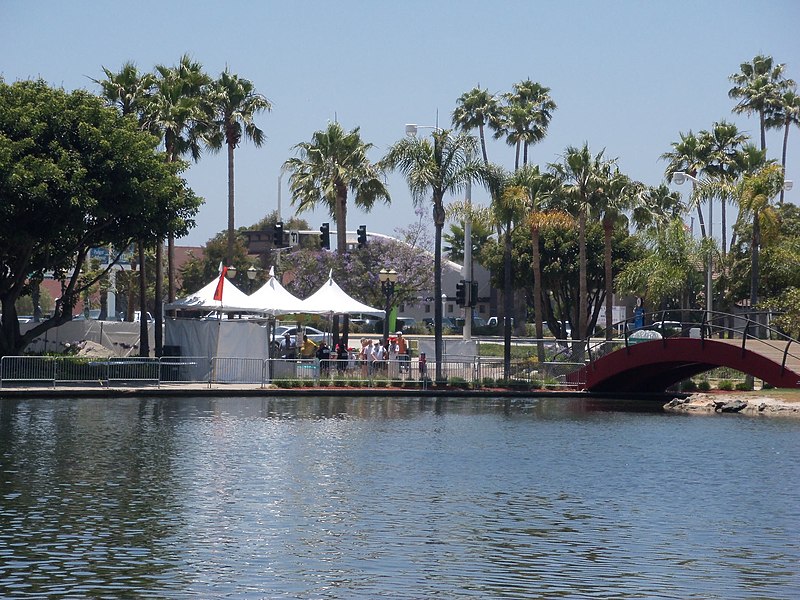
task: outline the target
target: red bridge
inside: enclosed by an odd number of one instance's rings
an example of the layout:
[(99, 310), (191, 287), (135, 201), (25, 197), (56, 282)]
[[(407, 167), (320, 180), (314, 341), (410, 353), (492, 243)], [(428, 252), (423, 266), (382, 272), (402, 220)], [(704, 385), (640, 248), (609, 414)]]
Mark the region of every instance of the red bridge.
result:
[(775, 387), (800, 388), (800, 356), (792, 354), (791, 350), (800, 349), (800, 342), (786, 336), (771, 328), (739, 316), (715, 313), (713, 320), (703, 318), (702, 322), (691, 325), (675, 323), (676, 327), (670, 331), (652, 327), (644, 329), (655, 333), (648, 339), (642, 334), (638, 341), (636, 331), (620, 340), (588, 344), (589, 359), (585, 366), (566, 377), (587, 391), (631, 393), (663, 392), (669, 387), (685, 379), (719, 367), (728, 367), (753, 376)]

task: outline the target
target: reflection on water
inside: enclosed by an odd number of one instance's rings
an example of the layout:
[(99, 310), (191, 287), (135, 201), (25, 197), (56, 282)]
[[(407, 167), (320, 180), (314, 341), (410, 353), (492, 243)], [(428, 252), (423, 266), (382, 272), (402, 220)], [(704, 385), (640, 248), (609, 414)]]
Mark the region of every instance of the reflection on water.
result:
[(0, 405), (0, 597), (217, 598), (391, 598), (650, 597), (796, 597), (800, 592), (800, 552), (797, 542), (799, 423), (789, 420), (666, 415), (657, 411), (601, 410), (582, 401), (553, 399), (514, 404), (502, 401), (353, 398), (274, 399), (258, 398), (3, 401)]

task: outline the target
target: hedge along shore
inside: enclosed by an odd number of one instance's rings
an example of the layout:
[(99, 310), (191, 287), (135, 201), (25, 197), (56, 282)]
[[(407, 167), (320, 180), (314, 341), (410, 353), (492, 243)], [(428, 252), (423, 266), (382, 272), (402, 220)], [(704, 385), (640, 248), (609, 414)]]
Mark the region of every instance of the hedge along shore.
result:
[(701, 415), (735, 413), (751, 416), (759, 416), (800, 418), (800, 390), (777, 389), (746, 392), (725, 392), (695, 393), (684, 398), (675, 398), (663, 407), (667, 411)]

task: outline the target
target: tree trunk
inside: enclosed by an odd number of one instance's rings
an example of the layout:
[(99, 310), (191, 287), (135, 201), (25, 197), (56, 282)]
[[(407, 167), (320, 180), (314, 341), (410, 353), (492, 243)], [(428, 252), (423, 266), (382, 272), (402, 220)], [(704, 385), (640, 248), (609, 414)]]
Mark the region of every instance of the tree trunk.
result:
[(759, 112), (760, 126), (760, 134), (761, 150), (763, 153), (766, 149), (766, 142), (765, 131), (766, 129), (765, 114), (763, 110)]
[(337, 251), (341, 258), (346, 253), (347, 247), (346, 215), (347, 209), (347, 187), (342, 183), (338, 182), (335, 184), (336, 190), (335, 218), (337, 233)]
[(511, 361), (511, 341), (513, 310), (512, 266), (511, 262), (512, 252), (512, 241), (511, 237), (512, 225), (511, 221), (508, 221), (505, 226), (504, 239), (504, 251), (503, 255), (504, 269), (504, 320), (503, 324), (504, 340), (504, 380), (510, 379)]
[(612, 244), (613, 222), (608, 218), (603, 220), (604, 234), (604, 242), (605, 282), (605, 312), (606, 322), (605, 333), (606, 340), (612, 340), (613, 309), (612, 305), (613, 295), (612, 251)]
[[(784, 179), (786, 176), (786, 162), (788, 139), (789, 132), (790, 126), (790, 122), (788, 118), (785, 124), (783, 140), (782, 153), (782, 160), (781, 164), (783, 168)], [(779, 203), (782, 205), (784, 202), (784, 198), (785, 190), (782, 185), (780, 194)]]
[(435, 191), (434, 196), (434, 205), (433, 212), (435, 228), (434, 273), (434, 331), (435, 353), (435, 377), (437, 383), (442, 381), (442, 359), (443, 355), (442, 340), (442, 320), (443, 316), (442, 295), (442, 231), (445, 219), (445, 212), (442, 204), (443, 192)]
[[(539, 245), (539, 227), (534, 225), (531, 229), (532, 245), (532, 270), (534, 278), (533, 286), (535, 329), (535, 335), (538, 340), (542, 340), (543, 336), (542, 289), (541, 278), (541, 257)], [(543, 342), (539, 341), (537, 344), (537, 357), (540, 364), (545, 361)]]
[(486, 148), (484, 126), (482, 122), (479, 127), (479, 134), (482, 152), (483, 159), (485, 165), (488, 165), (488, 156)]
[(720, 200), (721, 208), (721, 225), (722, 229), (721, 234), (721, 252), (723, 265), (725, 261), (727, 242), (727, 227), (726, 206), (726, 202), (724, 198)]
[(145, 262), (145, 254), (144, 241), (139, 239), (138, 246), (139, 270), (139, 296), (140, 318), (140, 332), (139, 355), (143, 357), (149, 356), (149, 338), (148, 327), (146, 319), (147, 311), (147, 293)]
[(759, 212), (755, 210), (753, 221), (752, 245), (751, 252), (751, 280), (750, 303), (751, 310), (755, 311), (755, 307), (758, 302), (759, 266), (760, 228), (760, 223)]
[[(175, 238), (173, 233), (168, 234), (168, 254), (167, 258), (168, 262), (168, 302), (174, 302), (176, 298), (176, 276), (175, 253)], [(170, 312), (171, 316), (175, 312), (174, 310)]]
[[(154, 321), (154, 352), (156, 357), (161, 357), (163, 349), (163, 333), (162, 329), (163, 311), (163, 258), (164, 239), (158, 239), (156, 249), (155, 292), (155, 303), (153, 315)], [(141, 315), (141, 320), (146, 321), (146, 314), (144, 311)]]
[(578, 323), (577, 332), (573, 330), (573, 339), (577, 335), (579, 340), (584, 340), (586, 336), (587, 320), (587, 302), (588, 298), (587, 283), (586, 231), (586, 217), (585, 208), (581, 207), (579, 214), (579, 290), (578, 315)]
[(235, 239), (235, 222), (234, 213), (235, 209), (234, 200), (234, 144), (229, 142), (227, 146), (228, 191), (228, 211), (227, 234), (226, 266), (231, 266), (233, 262)]

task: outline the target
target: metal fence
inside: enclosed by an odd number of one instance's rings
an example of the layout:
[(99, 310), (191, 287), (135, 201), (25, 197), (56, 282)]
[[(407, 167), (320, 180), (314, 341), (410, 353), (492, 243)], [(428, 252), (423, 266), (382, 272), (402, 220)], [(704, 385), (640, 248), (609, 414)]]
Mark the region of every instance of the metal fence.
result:
[[(398, 360), (371, 362), (351, 358), (347, 360), (291, 359), (267, 359), (240, 357), (183, 357), (95, 359), (80, 357), (22, 356), (5, 356), (0, 361), (0, 388), (40, 386), (60, 387), (73, 386), (160, 386), (193, 383), (208, 384), (245, 384), (263, 387), (271, 383), (281, 387), (323, 387), (411, 385), (424, 388), (430, 384), (436, 370), (434, 361), (420, 361), (417, 357)], [(538, 362), (534, 359), (513, 360), (506, 375), (503, 359), (474, 357), (442, 360), (441, 369), (443, 379), (452, 386), (474, 387), (573, 388), (579, 384), (568, 380), (567, 375), (579, 370), (582, 362)]]

